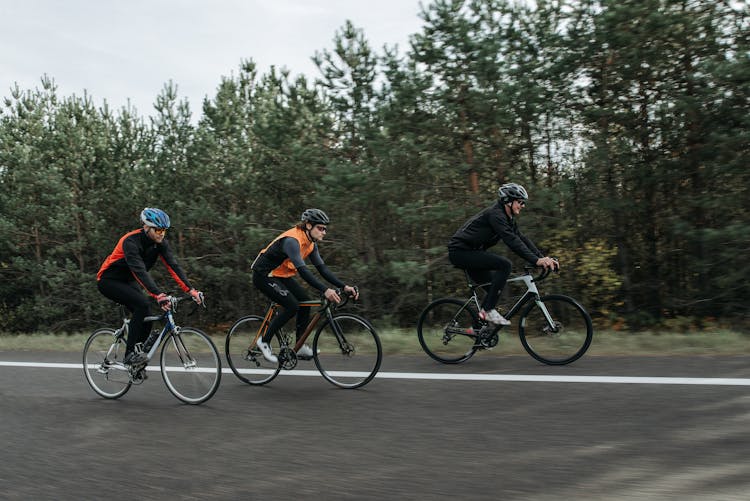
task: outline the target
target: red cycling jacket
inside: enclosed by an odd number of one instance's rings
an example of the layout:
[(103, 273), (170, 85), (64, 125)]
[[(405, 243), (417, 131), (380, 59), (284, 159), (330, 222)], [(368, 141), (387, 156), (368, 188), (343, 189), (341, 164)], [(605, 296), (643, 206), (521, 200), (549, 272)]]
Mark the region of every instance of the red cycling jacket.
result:
[(170, 274), (183, 291), (188, 292), (192, 287), (184, 272), (174, 257), (166, 239), (160, 245), (150, 239), (142, 228), (125, 234), (118, 242), (114, 250), (104, 261), (97, 274), (97, 281), (104, 279), (109, 279), (127, 282), (135, 280), (154, 298), (162, 292), (148, 272), (155, 265), (157, 258), (162, 260)]

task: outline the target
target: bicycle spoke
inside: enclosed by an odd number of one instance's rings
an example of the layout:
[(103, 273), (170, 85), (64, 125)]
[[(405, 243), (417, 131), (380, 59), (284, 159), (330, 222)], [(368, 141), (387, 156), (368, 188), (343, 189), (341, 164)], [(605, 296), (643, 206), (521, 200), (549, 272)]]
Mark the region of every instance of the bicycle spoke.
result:
[(593, 331), (591, 320), (583, 308), (570, 298), (558, 295), (542, 297), (544, 309), (534, 303), (524, 314), (521, 320), (520, 333), (522, 343), (529, 354), (541, 362), (552, 365), (562, 365), (575, 361), (586, 352), (591, 342)]
[(355, 315), (345, 314), (340, 314), (334, 317), (333, 324), (327, 321), (316, 333), (313, 343), (314, 358), (316, 365), (324, 377), (334, 385), (345, 388), (356, 388), (367, 384), (375, 375), (379, 369), (382, 358), (382, 349), (379, 338), (367, 321)]
[(213, 343), (206, 334), (196, 329), (188, 328), (183, 328), (176, 334), (169, 335), (163, 343), (161, 357), (161, 370), (163, 378), (169, 390), (179, 399), (187, 403), (198, 404), (211, 398), (219, 386), (221, 375), (221, 367), (218, 353)]
[(460, 363), (471, 357), (476, 351), (476, 337), (475, 330), (478, 325), (478, 320), (473, 311), (468, 309), (462, 301), (450, 298), (446, 298), (435, 301), (426, 307), (420, 317), (417, 330), (420, 343), (425, 352), (435, 360), (445, 363)]
[[(267, 383), (276, 377), (280, 370), (279, 364), (270, 362), (265, 359), (254, 342), (259, 329), (264, 319), (258, 316), (248, 316), (237, 321), (230, 329), (225, 341), (225, 354), (229, 365), (233, 372), (241, 381), (253, 385), (259, 385)], [(279, 355), (280, 351), (278, 337), (274, 336), (270, 344), (274, 354)]]
[(87, 381), (95, 392), (104, 398), (115, 399), (125, 394), (131, 386), (128, 373), (122, 363), (125, 352), (125, 342), (122, 338), (115, 342), (115, 329), (105, 328), (96, 331), (90, 336), (84, 347), (83, 360), (84, 373)]

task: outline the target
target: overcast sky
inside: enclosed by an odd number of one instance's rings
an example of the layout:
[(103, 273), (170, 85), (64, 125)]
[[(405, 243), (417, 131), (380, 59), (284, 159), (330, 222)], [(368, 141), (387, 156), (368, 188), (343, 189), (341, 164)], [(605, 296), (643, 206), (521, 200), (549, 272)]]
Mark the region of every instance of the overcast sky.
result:
[[(46, 73), (56, 81), (59, 96), (82, 95), (85, 89), (98, 107), (106, 99), (112, 109), (119, 109), (129, 100), (141, 116), (152, 115), (154, 101), (166, 82), (172, 80), (178, 87), (178, 97), (188, 99), (195, 119), (199, 115), (203, 96), (213, 97), (221, 77), (237, 73), (241, 60), (252, 59), (258, 64), (260, 73), (266, 73), (271, 65), (288, 68), (293, 75), (319, 76), (310, 58), (318, 51), (333, 48), (332, 37), (347, 19), (363, 30), (368, 43), (381, 54), (383, 45), (398, 44), (401, 54), (407, 49), (409, 36), (421, 29), (420, 0), (8, 0), (0, 0), (0, 97), (7, 97), (16, 82), (22, 90), (40, 87), (40, 77)], [(431, 0), (421, 0), (426, 6)]]

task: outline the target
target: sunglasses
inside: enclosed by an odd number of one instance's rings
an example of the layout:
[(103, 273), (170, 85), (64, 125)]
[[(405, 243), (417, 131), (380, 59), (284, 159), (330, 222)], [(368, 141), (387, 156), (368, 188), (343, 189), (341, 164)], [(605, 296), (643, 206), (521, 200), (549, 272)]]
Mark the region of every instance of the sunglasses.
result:
[(323, 232), (327, 232), (327, 227), (325, 226), (320, 225), (316, 225), (315, 227), (318, 231)]
[(162, 235), (166, 233), (167, 229), (165, 228), (153, 228), (152, 226), (152, 231), (153, 229), (154, 233)]
[(522, 200), (515, 200), (521, 205), (519, 206), (524, 207), (526, 206), (526, 202)]

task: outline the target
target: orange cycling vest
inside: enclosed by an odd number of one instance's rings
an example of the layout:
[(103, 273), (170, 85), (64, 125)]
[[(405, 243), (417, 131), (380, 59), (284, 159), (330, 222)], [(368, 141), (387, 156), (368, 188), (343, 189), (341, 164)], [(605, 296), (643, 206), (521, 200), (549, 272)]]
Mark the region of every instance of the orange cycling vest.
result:
[[(283, 233), (276, 238), (265, 248), (260, 253), (260, 255), (264, 254), (274, 243), (283, 238), (290, 237), (295, 238), (298, 242), (300, 246), (300, 251), (303, 261), (311, 254), (315, 247), (315, 243), (310, 241), (305, 231), (295, 226), (289, 230)], [(277, 267), (271, 271), (270, 276), (284, 278), (292, 277), (297, 274), (297, 270), (289, 258), (287, 258)]]

